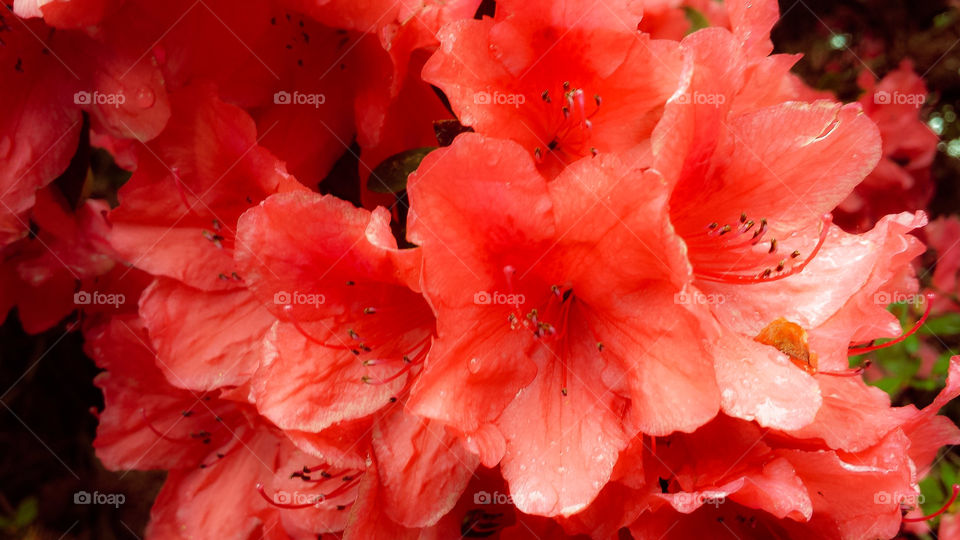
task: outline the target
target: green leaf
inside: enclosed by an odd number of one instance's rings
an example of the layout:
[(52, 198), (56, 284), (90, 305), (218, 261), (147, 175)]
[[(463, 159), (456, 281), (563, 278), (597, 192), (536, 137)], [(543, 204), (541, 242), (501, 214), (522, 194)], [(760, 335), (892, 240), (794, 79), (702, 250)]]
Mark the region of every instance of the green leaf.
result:
[(928, 335), (948, 336), (960, 334), (960, 313), (950, 313), (939, 317), (928, 319), (918, 332)]
[(684, 6), (685, 15), (691, 26), (688, 32), (688, 34), (710, 26), (709, 20), (698, 10), (688, 6)]
[(931, 375), (941, 376), (947, 374), (952, 356), (952, 352), (948, 350), (940, 355), (934, 365), (931, 371)]
[(38, 515), (38, 503), (36, 498), (32, 497), (26, 497), (20, 504), (17, 509), (16, 514), (11, 524), (13, 526), (19, 529), (24, 528), (34, 522)]
[(407, 176), (416, 170), (422, 160), (429, 152), (433, 151), (436, 147), (423, 147), (405, 151), (394, 155), (381, 162), (373, 171), (367, 181), (367, 188), (374, 192), (396, 194), (406, 190)]
[(903, 385), (903, 379), (899, 377), (886, 377), (881, 379), (869, 382), (869, 384), (881, 389), (893, 398), (897, 394), (898, 394)]

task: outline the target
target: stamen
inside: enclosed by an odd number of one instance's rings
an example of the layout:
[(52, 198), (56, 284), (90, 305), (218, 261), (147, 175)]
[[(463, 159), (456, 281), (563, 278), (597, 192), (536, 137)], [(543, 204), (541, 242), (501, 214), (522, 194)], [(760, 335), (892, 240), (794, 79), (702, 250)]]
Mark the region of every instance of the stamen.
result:
[(290, 503), (278, 503), (271, 497), (266, 494), (264, 487), (262, 483), (257, 483), (256, 489), (263, 499), (268, 503), (278, 508), (285, 509), (302, 509), (316, 506), (320, 501), (316, 503), (288, 504)]
[(960, 485), (955, 484), (952, 488), (952, 494), (951, 496), (940, 509), (932, 514), (926, 516), (915, 518), (909, 518), (905, 517), (901, 520), (904, 522), (919, 522), (932, 519), (946, 512), (949, 508), (956, 500), (960, 491)]
[(283, 307), (283, 310), (288, 319), (294, 326), (305, 338), (314, 343), (324, 347), (340, 350), (349, 350), (356, 355), (360, 352), (343, 344), (337, 345), (324, 342), (311, 335), (302, 327), (297, 319), (293, 314), (293, 305), (288, 304)]
[(862, 375), (865, 370), (871, 366), (872, 362), (868, 360), (857, 367), (836, 372), (820, 371), (816, 374), (842, 377), (856, 377)]
[[(799, 273), (817, 256), (826, 239), (832, 219), (830, 213), (823, 216), (820, 226), (818, 241), (808, 257), (786, 269), (787, 259), (783, 258), (779, 260), (775, 266), (766, 268), (755, 275), (740, 275), (729, 272), (697, 271), (697, 277), (707, 281), (730, 283), (757, 283), (777, 281)], [(767, 219), (760, 219), (760, 227), (754, 232), (750, 243), (755, 244), (759, 242), (767, 229)], [(776, 239), (772, 239), (768, 254), (774, 254), (778, 245)], [(729, 225), (724, 225), (716, 236), (721, 236), (730, 231)], [(799, 251), (794, 251), (789, 258), (795, 259), (800, 255)], [(727, 244), (729, 248), (733, 249), (740, 246), (733, 244)], [(708, 234), (712, 234), (718, 230), (713, 228)]]
[(848, 355), (854, 356), (863, 354), (895, 345), (907, 339), (919, 330), (926, 321), (930, 314), (933, 302), (933, 293), (928, 293), (923, 295), (925, 302), (925, 309), (923, 314), (910, 330), (902, 334), (897, 338), (882, 344), (863, 347), (852, 347), (848, 349)]

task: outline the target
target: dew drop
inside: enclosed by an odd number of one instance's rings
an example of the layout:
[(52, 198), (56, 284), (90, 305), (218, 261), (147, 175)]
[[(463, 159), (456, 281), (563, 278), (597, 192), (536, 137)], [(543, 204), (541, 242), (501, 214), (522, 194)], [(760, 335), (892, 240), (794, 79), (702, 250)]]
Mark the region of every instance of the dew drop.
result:
[(481, 367), (481, 363), (478, 358), (474, 357), (475, 358), (471, 358), (468, 364), (468, 368), (471, 373), (475, 374), (479, 372)]
[(151, 89), (147, 87), (142, 87), (138, 92), (136, 96), (136, 105), (144, 109), (152, 107), (155, 103), (156, 99), (155, 93)]

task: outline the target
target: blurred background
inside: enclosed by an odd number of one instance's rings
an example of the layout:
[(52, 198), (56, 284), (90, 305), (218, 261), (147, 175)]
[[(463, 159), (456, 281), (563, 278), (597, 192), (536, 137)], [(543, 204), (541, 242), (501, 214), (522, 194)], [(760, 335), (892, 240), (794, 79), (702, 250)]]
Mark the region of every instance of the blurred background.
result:
[[(96, 428), (95, 411), (103, 407), (101, 394), (91, 383), (98, 370), (84, 354), (81, 334), (69, 331), (77, 320), (74, 315), (40, 335), (26, 335), (13, 311), (0, 328), (0, 496), (0, 538), (102, 539), (141, 538), (152, 502), (163, 480), (163, 472), (116, 473), (104, 470), (91, 450)], [(916, 113), (939, 139), (930, 170), (933, 193), (927, 208), (932, 217), (956, 215), (960, 207), (960, 4), (948, 1), (866, 0), (787, 0), (780, 3), (783, 16), (772, 34), (778, 52), (804, 54), (793, 70), (814, 88), (833, 93), (846, 102), (862, 99), (864, 80), (881, 78), (901, 68), (905, 59), (926, 84), (928, 95)], [(895, 405), (928, 405), (942, 386), (949, 357), (960, 352), (960, 306), (953, 295), (953, 305), (937, 311), (917, 334), (893, 347), (873, 353), (874, 364), (866, 378), (889, 393)], [(960, 451), (947, 450), (922, 485), (925, 511), (939, 509), (951, 485), (960, 479)], [(108, 198), (127, 176), (109, 163), (104, 153), (86, 149), (75, 159), (83, 178), (87, 169), (94, 171), (95, 189)], [(114, 506), (74, 504), (74, 492), (124, 493), (125, 504)], [(931, 249), (918, 265), (923, 287), (930, 287), (940, 254)], [(902, 304), (892, 307), (908, 329), (918, 319), (918, 308)], [(68, 195), (77, 189), (70, 170), (56, 183)], [(960, 403), (954, 402), (943, 411), (960, 423)], [(934, 538), (934, 533), (921, 529), (906, 534), (921, 538)], [(694, 10), (686, 12), (693, 28), (703, 17)]]

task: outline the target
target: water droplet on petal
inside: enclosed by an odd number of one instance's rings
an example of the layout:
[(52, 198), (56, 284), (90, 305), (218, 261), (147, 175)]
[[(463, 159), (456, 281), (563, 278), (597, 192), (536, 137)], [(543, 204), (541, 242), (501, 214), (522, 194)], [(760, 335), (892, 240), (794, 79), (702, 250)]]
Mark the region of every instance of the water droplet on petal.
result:
[(481, 366), (481, 361), (475, 357), (470, 359), (468, 366), (469, 371), (474, 374), (479, 373)]
[(138, 92), (136, 96), (136, 103), (139, 107), (144, 109), (149, 108), (153, 106), (156, 100), (155, 93), (151, 89), (147, 87), (142, 87)]

